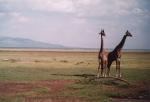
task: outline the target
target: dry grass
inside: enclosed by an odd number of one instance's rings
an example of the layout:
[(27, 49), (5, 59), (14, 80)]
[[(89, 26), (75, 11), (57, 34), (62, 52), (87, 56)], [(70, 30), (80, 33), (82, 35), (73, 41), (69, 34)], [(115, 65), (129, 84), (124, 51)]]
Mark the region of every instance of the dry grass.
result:
[[(133, 52), (123, 53), (121, 62), (121, 66), (123, 77), (133, 84), (135, 86), (128, 86), (123, 83), (117, 83), (113, 81), (107, 80), (103, 82), (96, 82), (94, 81), (90, 82), (84, 79), (84, 75), (96, 75), (98, 65), (97, 54), (96, 52), (67, 52), (45, 51), (0, 51), (0, 80), (1, 86), (6, 85), (5, 84), (9, 86), (9, 83), (13, 83), (14, 87), (18, 82), (22, 84), (16, 87), (26, 87), (34, 82), (36, 83), (40, 81), (44, 81), (45, 82), (55, 80), (80, 80), (79, 82), (68, 86), (64, 86), (65, 89), (60, 91), (55, 95), (58, 97), (75, 97), (87, 99), (87, 100), (99, 102), (101, 99), (101, 102), (114, 101), (109, 97), (123, 97), (128, 98), (126, 97), (133, 96), (133, 94), (136, 94), (134, 97), (138, 97), (142, 94), (138, 94), (140, 92), (147, 89), (147, 86), (149, 86), (150, 64), (150, 53), (138, 52)], [(0, 102), (22, 102), (26, 97), (30, 99), (30, 101), (35, 102), (34, 98), (42, 100), (46, 100), (46, 98), (51, 99), (52, 92), (46, 89), (50, 88), (46, 85), (41, 85), (39, 89), (34, 89), (35, 85), (32, 85), (33, 89), (28, 92), (25, 90), (26, 92), (22, 91), (17, 93), (13, 93), (11, 96), (7, 95), (0, 96)], [(114, 75), (115, 67), (115, 63), (113, 63), (111, 70), (113, 76)], [(13, 91), (15, 92), (22, 89), (19, 88)], [(27, 86), (20, 86), (24, 84)], [(1, 87), (0, 89), (6, 90)], [(139, 88), (139, 90), (135, 89)], [(149, 90), (145, 92), (149, 92)], [(76, 102), (75, 100), (72, 101)], [(132, 90), (132, 92), (129, 91)], [(124, 94), (121, 93), (124, 92)], [(11, 90), (10, 92), (11, 95)], [(141, 96), (144, 97), (146, 96)], [(55, 100), (55, 96), (54, 97)]]

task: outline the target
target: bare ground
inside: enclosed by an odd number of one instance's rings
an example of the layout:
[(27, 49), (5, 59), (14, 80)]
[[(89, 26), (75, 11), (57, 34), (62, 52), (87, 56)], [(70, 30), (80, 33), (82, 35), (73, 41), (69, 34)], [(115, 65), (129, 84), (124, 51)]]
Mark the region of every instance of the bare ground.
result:
[[(35, 89), (46, 88), (48, 91), (47, 95), (48, 94), (53, 94), (52, 96), (42, 97), (37, 97), (25, 96), (25, 98), (24, 102), (87, 102), (86, 100), (75, 97), (58, 97), (57, 94), (58, 93), (64, 89), (66, 85), (67, 85), (71, 84), (75, 82), (74, 80), (54, 80), (50, 81), (37, 81), (29, 83), (21, 82), (22, 83), (18, 82), (20, 83), (12, 82), (0, 82), (0, 95), (3, 96), (14, 96), (20, 93), (32, 92)], [(32, 96), (38, 96), (38, 93), (34, 93), (37, 94)]]
[(38, 99), (32, 98), (27, 98), (26, 97), (25, 102), (88, 102), (85, 100), (77, 98), (63, 97), (56, 97), (58, 98), (54, 97), (56, 98), (50, 97), (52, 98), (47, 98), (41, 99), (43, 98)]
[(20, 83), (12, 82), (0, 82), (0, 95), (4, 94), (2, 95), (8, 94), (6, 95), (10, 94), (14, 94), (16, 93), (30, 91), (34, 89), (32, 88), (36, 89), (35, 88), (45, 87), (48, 88), (49, 91), (54, 92), (62, 90), (65, 86), (65, 85), (73, 83), (75, 81), (69, 80), (55, 80), (51, 81), (37, 81), (29, 83), (22, 83), (18, 82)]
[[(0, 82), (0, 95), (3, 96), (14, 96), (20, 93), (33, 92), (33, 90), (39, 89), (41, 88), (45, 88), (48, 90), (45, 97), (43, 94), (37, 93), (32, 93), (32, 96), (25, 96), (24, 98), (24, 102), (88, 102), (90, 101), (81, 98), (75, 97), (62, 97), (58, 95), (60, 93), (58, 92), (64, 91), (66, 90), (66, 86), (70, 84), (72, 84), (76, 82), (75, 80), (52, 80), (48, 81), (34, 81), (29, 83), (25, 82)], [(121, 94), (123, 93), (125, 95), (115, 96), (109, 96), (111, 97), (113, 101), (118, 102), (149, 102), (150, 100), (150, 83), (148, 82), (142, 81), (141, 83), (141, 81), (137, 83), (128, 87), (129, 88), (120, 88), (112, 86), (107, 85), (105, 86), (106, 90), (111, 90), (115, 92), (117, 92)], [(43, 96), (41, 97), (36, 97), (38, 96)], [(47, 95), (48, 94), (53, 94), (51, 95)]]
[(112, 99), (116, 102), (150, 102), (150, 82), (145, 81), (142, 81), (138, 82), (136, 84), (132, 85), (127, 88), (116, 89), (113, 91), (119, 92), (117, 93), (122, 93), (125, 95), (121, 96), (112, 96)]

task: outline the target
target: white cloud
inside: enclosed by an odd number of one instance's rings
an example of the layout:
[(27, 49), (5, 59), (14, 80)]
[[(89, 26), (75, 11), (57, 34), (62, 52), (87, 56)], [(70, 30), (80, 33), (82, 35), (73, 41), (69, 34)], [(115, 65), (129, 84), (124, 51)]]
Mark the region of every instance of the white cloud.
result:
[(11, 12), (6, 15), (10, 16), (12, 22), (23, 23), (24, 23), (29, 21), (29, 17), (24, 16), (20, 13), (16, 12)]
[(6, 16), (5, 15), (5, 13), (1, 12), (0, 13), (0, 17)]
[(27, 1), (32, 9), (40, 10), (54, 12), (73, 12), (74, 10), (73, 6), (73, 2), (70, 0), (27, 0)]
[[(3, 21), (4, 19), (4, 23), (1, 23), (1, 27), (5, 28), (3, 33), (8, 34), (12, 33), (16, 36), (31, 38), (38, 40), (57, 43), (59, 42), (63, 44), (73, 45), (75, 46), (88, 44), (91, 46), (92, 43), (94, 47), (100, 46), (97, 42), (97, 32), (99, 32), (100, 27), (104, 28), (108, 34), (108, 39), (106, 36), (106, 45), (116, 45), (120, 39), (120, 34), (124, 34), (125, 30), (130, 29), (134, 31), (138, 32), (145, 26), (145, 22), (149, 20), (150, 15), (149, 10), (145, 10), (145, 8), (140, 5), (138, 0), (0, 0), (1, 5), (0, 10), (0, 20)], [(112, 40), (111, 41), (112, 37), (116, 39), (116, 41)]]
[(18, 12), (0, 12), (0, 20), (3, 20), (5, 25), (5, 23), (9, 25), (8, 26), (16, 27), (21, 25), (22, 23), (22, 25), (26, 23), (29, 23), (31, 20), (32, 19), (28, 16), (26, 16)]
[[(115, 15), (124, 15), (128, 14), (135, 8), (137, 8), (138, 4), (136, 0), (22, 0), (24, 1), (16, 0), (6, 0), (8, 5), (9, 3), (12, 8), (14, 4), (16, 8), (16, 6), (19, 7), (15, 9), (19, 9), (18, 10), (22, 8), (22, 9), (37, 10), (49, 12), (54, 12), (69, 13), (73, 13), (78, 16), (98, 16)], [(142, 13), (138, 11), (136, 9), (135, 12)]]

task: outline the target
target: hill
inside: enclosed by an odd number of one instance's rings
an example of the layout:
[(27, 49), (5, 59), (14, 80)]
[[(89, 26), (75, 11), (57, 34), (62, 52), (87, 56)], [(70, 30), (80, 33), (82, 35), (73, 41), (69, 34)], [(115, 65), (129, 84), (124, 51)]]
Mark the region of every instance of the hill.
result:
[(57, 44), (43, 43), (45, 42), (36, 41), (29, 39), (21, 38), (17, 38), (0, 36), (0, 47), (3, 48), (67, 48), (65, 46)]

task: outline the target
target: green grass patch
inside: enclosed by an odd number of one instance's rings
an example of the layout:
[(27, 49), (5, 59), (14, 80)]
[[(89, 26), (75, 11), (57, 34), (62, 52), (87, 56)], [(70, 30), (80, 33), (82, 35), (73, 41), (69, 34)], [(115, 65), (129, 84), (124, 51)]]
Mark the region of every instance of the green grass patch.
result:
[(23, 102), (24, 98), (23, 97), (13, 96), (0, 96), (0, 102)]

